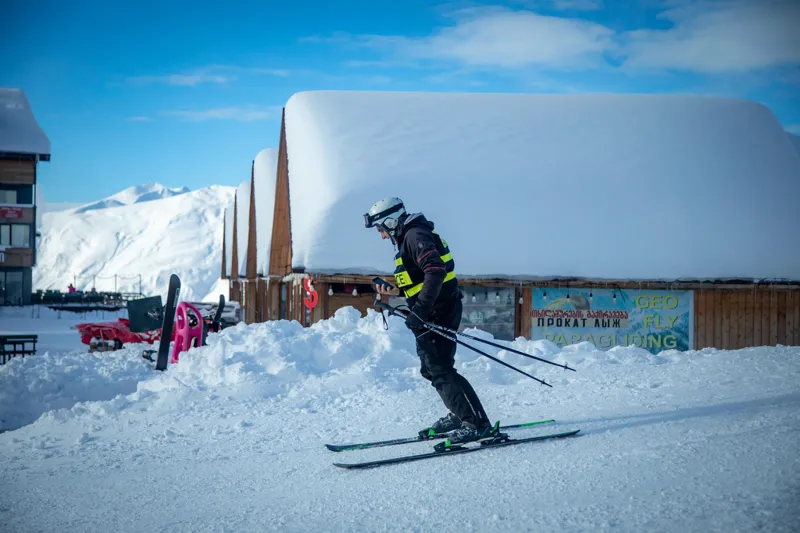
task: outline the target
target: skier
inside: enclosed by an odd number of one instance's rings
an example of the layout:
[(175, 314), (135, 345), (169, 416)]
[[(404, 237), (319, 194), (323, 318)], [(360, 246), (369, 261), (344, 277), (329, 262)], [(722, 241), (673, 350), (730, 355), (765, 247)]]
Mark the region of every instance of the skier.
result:
[(430, 429), (437, 433), (447, 433), (451, 444), (468, 442), (494, 437), (495, 433), (477, 395), (467, 379), (454, 368), (457, 343), (423, 327), (423, 322), (430, 322), (455, 330), (459, 327), (462, 316), (462, 295), (455, 276), (453, 259), (446, 242), (434, 230), (434, 224), (421, 213), (408, 214), (400, 198), (387, 198), (374, 204), (364, 216), (366, 228), (376, 227), (384, 239), (390, 239), (397, 250), (394, 275), (398, 288), (387, 289), (377, 284), (375, 290), (381, 294), (399, 294), (401, 289), (411, 310), (406, 319), (406, 325), (415, 335), (417, 353), (421, 361), (421, 373), (436, 389), (449, 413), (435, 422)]

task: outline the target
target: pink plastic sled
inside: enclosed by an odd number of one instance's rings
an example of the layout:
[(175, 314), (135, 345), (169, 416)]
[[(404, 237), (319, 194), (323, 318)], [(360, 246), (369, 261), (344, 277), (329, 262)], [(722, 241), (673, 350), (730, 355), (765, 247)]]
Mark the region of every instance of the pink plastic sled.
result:
[[(176, 309), (175, 323), (174, 327), (175, 331), (173, 353), (172, 352), (171, 364), (177, 363), (179, 359), (179, 354), (184, 351), (188, 351), (192, 347), (198, 347), (202, 345), (203, 327), (203, 321), (202, 316), (196, 307), (189, 303), (185, 302), (181, 302)], [(189, 317), (189, 312), (193, 313), (195, 317)]]

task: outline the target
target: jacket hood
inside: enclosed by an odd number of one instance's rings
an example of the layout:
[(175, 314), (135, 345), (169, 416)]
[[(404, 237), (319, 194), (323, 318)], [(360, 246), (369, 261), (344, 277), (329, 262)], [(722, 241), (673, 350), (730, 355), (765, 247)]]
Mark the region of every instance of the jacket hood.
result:
[(414, 213), (405, 218), (402, 222), (397, 233), (398, 235), (398, 241), (401, 241), (408, 229), (415, 227), (423, 227), (432, 231), (434, 228), (434, 223), (430, 221), (421, 213)]

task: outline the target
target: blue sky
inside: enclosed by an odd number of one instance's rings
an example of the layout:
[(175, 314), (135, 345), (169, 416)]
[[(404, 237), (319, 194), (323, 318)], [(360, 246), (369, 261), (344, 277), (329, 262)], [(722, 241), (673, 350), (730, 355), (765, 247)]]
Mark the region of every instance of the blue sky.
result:
[(294, 92), (317, 89), (351, 89), (508, 92), (644, 92), (689, 93), (750, 99), (768, 105), (788, 131), (800, 132), (800, 2), (647, 0), (514, 0), (507, 2), (364, 1), (232, 2), (45, 2), (12, 0), (3, 7), (4, 24), (0, 37), (0, 87), (23, 88), (52, 145), (53, 160), (40, 166), (39, 182), (48, 202), (90, 202), (131, 186), (152, 181), (195, 189), (214, 184), (235, 185), (249, 177), (250, 163), (260, 149), (277, 146), (281, 108)]

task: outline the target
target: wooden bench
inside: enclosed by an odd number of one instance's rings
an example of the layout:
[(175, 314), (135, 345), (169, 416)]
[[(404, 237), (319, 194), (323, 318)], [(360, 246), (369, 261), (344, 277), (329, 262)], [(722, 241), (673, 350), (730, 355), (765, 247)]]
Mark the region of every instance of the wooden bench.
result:
[(24, 358), (27, 355), (36, 355), (36, 346), (38, 339), (38, 335), (29, 335), (0, 335), (0, 364), (4, 364), (13, 357), (20, 356)]

